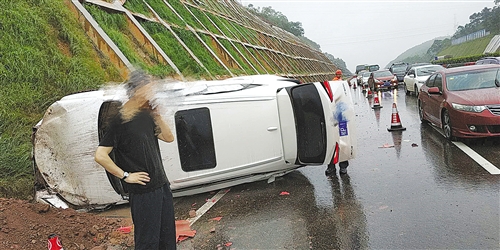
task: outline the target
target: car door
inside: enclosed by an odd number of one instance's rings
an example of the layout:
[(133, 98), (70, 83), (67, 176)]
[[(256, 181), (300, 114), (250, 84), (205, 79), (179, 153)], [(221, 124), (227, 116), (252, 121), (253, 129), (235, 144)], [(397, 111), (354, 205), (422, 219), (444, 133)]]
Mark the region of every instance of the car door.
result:
[(437, 87), (440, 91), (440, 93), (436, 94), (428, 94), (428, 104), (427, 102), (428, 108), (429, 116), (432, 117), (433, 123), (437, 124), (441, 124), (441, 105), (444, 99), (443, 96), (443, 84), (442, 75), (439, 73), (437, 73), (434, 78), (433, 83), (433, 87)]
[(406, 86), (407, 90), (412, 91), (412, 92), (417, 91), (414, 88), (415, 73), (415, 69), (411, 68), (405, 76), (404, 78), (404, 82)]
[(421, 88), (421, 92), (418, 96), (424, 117), (429, 120), (432, 121), (434, 120), (434, 116), (433, 118), (430, 111), (431, 108), (430, 95), (428, 92), (429, 88), (433, 87), (436, 74), (434, 74), (429, 77)]

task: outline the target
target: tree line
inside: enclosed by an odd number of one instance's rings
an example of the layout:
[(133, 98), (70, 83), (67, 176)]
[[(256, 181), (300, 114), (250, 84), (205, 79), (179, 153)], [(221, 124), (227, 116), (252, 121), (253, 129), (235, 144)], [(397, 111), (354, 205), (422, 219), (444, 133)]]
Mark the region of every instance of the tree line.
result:
[(475, 32), (484, 29), (491, 32), (493, 34), (500, 34), (500, 5), (499, 7), (500, 0), (494, 0), (495, 6), (491, 8), (485, 7), (482, 11), (472, 14), (469, 18), (470, 22), (462, 26), (458, 26), (456, 31), (452, 37), (452, 40)]

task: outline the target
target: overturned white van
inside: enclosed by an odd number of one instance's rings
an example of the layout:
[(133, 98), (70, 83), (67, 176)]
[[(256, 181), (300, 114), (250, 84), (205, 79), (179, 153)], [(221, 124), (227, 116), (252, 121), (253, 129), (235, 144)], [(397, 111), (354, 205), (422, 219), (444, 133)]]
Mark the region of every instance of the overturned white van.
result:
[[(346, 82), (300, 83), (296, 80), (269, 75), (239, 77), (217, 81), (179, 82), (159, 82), (156, 97), (157, 103), (164, 111), (162, 115), (172, 129), (175, 139), (172, 143), (159, 142), (164, 165), (174, 196), (190, 195), (215, 190), (253, 181), (270, 180), (305, 165), (324, 165), (334, 161), (351, 159), (355, 156), (354, 115), (351, 96)], [(116, 85), (102, 90), (69, 95), (51, 105), (40, 123), (35, 126), (33, 138), (33, 160), (37, 177), (37, 199), (52, 202), (56, 196), (71, 206), (92, 208), (127, 202), (127, 192), (123, 188), (119, 179), (109, 174), (95, 162), (93, 156), (110, 114), (115, 113), (122, 102), (126, 101), (126, 94), (123, 85)]]

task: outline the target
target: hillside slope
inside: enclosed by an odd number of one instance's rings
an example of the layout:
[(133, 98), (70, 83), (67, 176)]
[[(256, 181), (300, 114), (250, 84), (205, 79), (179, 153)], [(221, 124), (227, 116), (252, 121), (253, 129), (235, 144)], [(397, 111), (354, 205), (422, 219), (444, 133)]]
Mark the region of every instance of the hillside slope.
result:
[(447, 38), (449, 37), (438, 37), (408, 49), (386, 65), (386, 68), (388, 68), (395, 62), (406, 62), (411, 63), (424, 62), (428, 62), (432, 59), (432, 55), (427, 55), (427, 52), (434, 42), (436, 40), (442, 40)]

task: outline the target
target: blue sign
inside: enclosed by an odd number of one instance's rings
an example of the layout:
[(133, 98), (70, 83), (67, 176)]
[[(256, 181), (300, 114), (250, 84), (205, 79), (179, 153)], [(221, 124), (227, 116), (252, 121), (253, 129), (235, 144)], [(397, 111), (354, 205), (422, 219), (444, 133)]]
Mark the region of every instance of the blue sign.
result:
[(347, 122), (345, 121), (341, 122), (339, 122), (339, 132), (340, 136), (347, 136), (348, 134)]

